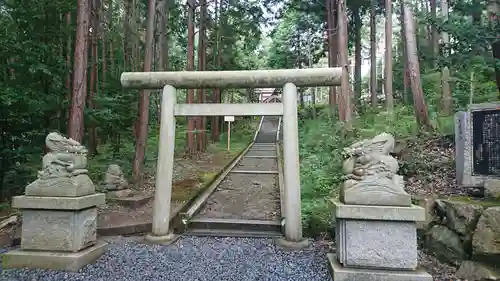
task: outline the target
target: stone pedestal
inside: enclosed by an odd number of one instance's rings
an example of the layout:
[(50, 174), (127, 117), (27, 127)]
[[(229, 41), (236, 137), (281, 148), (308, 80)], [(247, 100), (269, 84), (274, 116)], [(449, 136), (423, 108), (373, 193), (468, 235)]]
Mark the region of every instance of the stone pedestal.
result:
[(328, 258), (334, 281), (355, 280), (372, 280), (381, 281), (385, 280), (404, 281), (429, 281), (433, 280), (432, 276), (425, 272), (417, 269), (418, 261), (416, 222), (425, 220), (425, 209), (415, 206), (404, 207), (388, 206), (352, 205), (345, 204), (332, 199), (335, 209), (337, 251), (336, 255), (330, 254)]
[(55, 196), (58, 192), (57, 187), (52, 190), (47, 188), (42, 191), (45, 196), (18, 196), (13, 198), (12, 206), (21, 210), (23, 221), (21, 239), (21, 249), (4, 254), (2, 258), (2, 268), (39, 268), (76, 271), (100, 257), (105, 252), (107, 243), (97, 241), (96, 233), (97, 227), (97, 205), (105, 203), (105, 195), (97, 193), (74, 197), (68, 197), (68, 190), (63, 190), (62, 196)]

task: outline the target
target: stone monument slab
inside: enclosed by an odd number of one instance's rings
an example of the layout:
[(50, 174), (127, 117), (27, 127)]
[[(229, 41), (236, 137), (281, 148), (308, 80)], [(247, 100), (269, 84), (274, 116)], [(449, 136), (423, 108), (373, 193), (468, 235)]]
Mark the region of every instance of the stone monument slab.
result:
[(500, 179), (500, 103), (486, 103), (482, 104), (472, 104), (467, 112), (458, 112), (455, 116), (455, 132), (457, 181), (458, 185), (468, 187), (482, 187), (485, 181), (491, 179)]
[(23, 230), (21, 236), (21, 247), (26, 250), (66, 251), (75, 252), (95, 244), (96, 240), (97, 216), (97, 208), (84, 209), (84, 210), (71, 212), (67, 211), (43, 210), (24, 210), (23, 215)]
[[(467, 177), (466, 173), (471, 171), (466, 171), (466, 153), (470, 153), (470, 149), (465, 148), (471, 146), (470, 139), (471, 138), (469, 129), (467, 116), (467, 112), (461, 111), (456, 113), (454, 118), (455, 124), (455, 153), (456, 175), (458, 185), (463, 185), (465, 177)], [(471, 160), (467, 157), (469, 161)], [(470, 169), (470, 164), (468, 168)]]

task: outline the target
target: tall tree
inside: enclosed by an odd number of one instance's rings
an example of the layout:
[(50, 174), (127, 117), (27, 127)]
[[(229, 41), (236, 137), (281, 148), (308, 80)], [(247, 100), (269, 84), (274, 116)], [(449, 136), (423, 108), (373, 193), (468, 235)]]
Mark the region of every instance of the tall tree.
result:
[[(91, 62), (90, 72), (89, 87), (89, 91), (87, 103), (87, 107), (91, 110), (95, 110), (95, 100), (98, 89), (98, 82), (99, 78), (98, 75), (99, 63), (98, 52), (99, 26), (99, 15), (100, 1), (96, 0), (90, 0), (91, 6), (90, 20), (91, 32), (89, 43)], [(91, 118), (91, 120), (89, 123), (89, 134), (88, 138), (89, 142), (88, 147), (89, 151), (89, 155), (95, 155), (97, 152), (97, 140), (96, 125)]]
[(385, 32), (385, 39), (386, 43), (385, 50), (385, 81), (384, 79), (385, 85), (384, 89), (386, 100), (386, 106), (388, 111), (392, 111), (394, 105), (393, 96), (393, 78), (392, 47), (392, 0), (385, 0), (386, 11)]
[(371, 0), (370, 11), (370, 94), (372, 107), (377, 105), (377, 69), (376, 71), (377, 63), (377, 59), (376, 55), (377, 51), (376, 28), (376, 14), (377, 0)]
[(351, 125), (351, 100), (349, 82), (349, 75), (348, 68), (349, 70), (348, 59), (348, 44), (347, 23), (348, 23), (346, 11), (345, 0), (339, 0), (337, 9), (338, 13), (338, 30), (339, 56), (340, 64), (342, 68), (341, 87), (341, 93), (339, 101), (339, 119), (345, 122), (349, 129)]
[[(140, 90), (139, 108), (138, 131), (136, 142), (136, 149), (132, 169), (132, 177), (134, 183), (140, 183), (142, 179), (144, 165), (145, 151), (147, 143), (149, 119), (149, 90)], [(148, 8), (146, 34), (145, 53), (143, 72), (150, 72), (152, 68), (153, 44), (155, 22), (156, 0), (148, 0)]]
[[(439, 40), (437, 27), (436, 23), (437, 19), (437, 1), (435, 0), (430, 0), (430, 9), (432, 21), (431, 27), (431, 44), (432, 50), (433, 66), (437, 68), (437, 60), (439, 53)], [(446, 0), (442, 0), (440, 1), (444, 1)]]
[[(337, 4), (337, 0), (325, 0), (327, 21), (327, 29), (328, 51), (328, 63), (329, 67), (337, 66), (337, 53), (338, 55), (337, 46), (337, 42), (336, 38), (338, 38), (338, 34), (337, 29), (338, 23), (336, 11)], [(332, 108), (334, 108), (336, 104), (336, 99), (337, 95), (335, 86), (331, 86), (329, 90), (329, 103)]]
[(361, 29), (362, 24), (361, 15), (361, 10), (359, 5), (356, 5), (351, 13), (353, 13), (354, 27), (355, 32), (354, 37), (355, 42), (354, 45), (355, 50), (354, 83), (355, 100), (358, 105), (358, 110), (362, 109), (361, 108), (362, 84), (362, 75), (361, 71), (362, 57), (362, 47), (361, 40), (362, 42)]
[(415, 23), (412, 11), (408, 6), (409, 4), (405, 2), (403, 5), (404, 19), (405, 39), (407, 50), (407, 58), (410, 82), (412, 91), (415, 111), (415, 113), (418, 124), (426, 130), (430, 131), (432, 127), (428, 113), (428, 109), (425, 100), (423, 90), (421, 83), (420, 71), (420, 67), (417, 50), (416, 33), (414, 23)]
[(73, 78), (73, 85), (71, 101), (71, 105), (68, 124), (68, 136), (79, 142), (83, 141), (84, 129), (84, 116), (85, 102), (87, 94), (87, 76), (88, 54), (88, 41), (89, 19), (89, 0), (78, 0), (77, 19), (77, 29), (75, 39)]
[[(206, 47), (207, 47), (205, 42), (207, 14), (207, 4), (206, 0), (200, 0), (199, 28), (198, 33), (198, 71), (202, 71), (205, 70), (206, 51)], [(198, 133), (197, 136), (197, 151), (205, 151), (207, 145), (206, 138), (206, 116), (198, 117), (197, 128)], [(197, 96), (198, 94), (198, 103), (205, 103), (206, 99), (206, 89), (198, 89)]]
[[(195, 6), (196, 4), (194, 0), (187, 0), (187, 15), (188, 13), (187, 22), (188, 29), (187, 33), (188, 37), (187, 44), (187, 60), (186, 71), (194, 71), (194, 39), (195, 35), (194, 28), (194, 22)], [(187, 143), (187, 151), (189, 156), (194, 156), (196, 152), (196, 145), (194, 137), (195, 123), (195, 119), (191, 117), (188, 118)], [(194, 89), (188, 89), (186, 99), (188, 103), (194, 103)]]
[[(222, 46), (221, 41), (221, 32), (222, 28), (221, 15), (223, 11), (223, 0), (215, 0), (215, 21), (217, 22), (216, 29), (216, 38), (215, 51), (214, 53), (215, 69), (220, 71), (221, 65)], [(211, 123), (212, 137), (213, 142), (220, 140), (220, 121), (221, 121), (219, 116), (214, 116)], [(214, 89), (212, 102), (215, 103), (221, 103), (221, 89), (217, 88)]]
[(402, 98), (403, 102), (408, 100), (409, 79), (409, 75), (407, 59), (407, 51), (406, 42), (405, 38), (406, 38), (405, 30), (404, 25), (405, 27), (404, 20), (404, 1), (406, 0), (400, 0), (400, 30), (402, 41), (401, 46), (402, 44), (402, 51), (403, 73), (403, 89)]
[[(442, 84), (442, 114), (445, 116), (450, 116), (452, 113), (453, 101), (452, 97), (451, 88), (449, 84), (449, 75), (450, 77), (449, 69), (447, 65), (445, 65), (442, 70), (441, 78)], [(443, 54), (446, 58), (448, 56), (449, 46), (449, 37), (448, 33), (444, 30), (441, 34), (442, 39), (443, 43)], [(448, 5), (447, 0), (441, 0), (441, 16), (445, 22), (448, 18)]]
[[(495, 60), (495, 72), (496, 82), (498, 90), (498, 97), (500, 100), (500, 42), (500, 37), (498, 36), (491, 40), (491, 44), (493, 52), (493, 56)], [(488, 11), (489, 24), (495, 29), (498, 30), (498, 24), (500, 16), (500, 3), (496, 0), (489, 0), (487, 9)]]

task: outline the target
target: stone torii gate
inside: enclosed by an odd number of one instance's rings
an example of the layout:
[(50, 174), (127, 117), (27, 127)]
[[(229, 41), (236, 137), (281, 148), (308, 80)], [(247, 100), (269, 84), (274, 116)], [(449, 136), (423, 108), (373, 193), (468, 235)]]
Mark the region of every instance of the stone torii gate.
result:
[[(124, 88), (147, 89), (163, 89), (161, 105), (161, 120), (155, 194), (153, 209), (152, 232), (144, 238), (150, 242), (164, 244), (175, 238), (169, 224), (171, 208), (171, 200), (175, 139), (175, 116), (220, 116), (224, 115), (243, 116), (283, 116), (284, 184), (284, 202), (285, 238), (283, 242), (290, 246), (303, 241), (301, 218), (301, 193), (300, 184), (297, 107), (297, 87), (330, 86), (337, 86), (341, 84), (342, 68), (330, 68), (291, 69), (269, 70), (231, 71), (190, 71), (168, 72), (126, 72), (121, 75), (121, 83)], [(267, 88), (269, 87), (283, 87), (282, 103), (213, 104), (176, 104), (176, 89), (222, 88)]]

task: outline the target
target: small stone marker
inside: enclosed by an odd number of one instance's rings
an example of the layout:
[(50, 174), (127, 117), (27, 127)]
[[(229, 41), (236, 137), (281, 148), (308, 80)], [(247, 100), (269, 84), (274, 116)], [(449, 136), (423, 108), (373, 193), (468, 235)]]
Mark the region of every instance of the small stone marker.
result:
[(230, 140), (231, 122), (234, 122), (234, 116), (224, 116), (224, 121), (227, 122), (228, 122), (228, 137), (227, 141), (228, 145), (228, 152), (230, 152)]
[(500, 103), (472, 104), (467, 112), (457, 112), (455, 115), (455, 131), (457, 183), (461, 186), (470, 187), (479, 187), (483, 186), (485, 181), (491, 179), (500, 179)]
[(340, 200), (332, 200), (335, 207), (337, 254), (328, 254), (329, 263), (334, 281), (367, 280), (426, 281), (433, 280), (432, 276), (422, 270), (418, 270), (417, 231), (416, 221), (425, 221), (425, 209), (411, 204), (411, 197), (404, 191), (404, 181), (402, 176), (396, 174), (398, 170), (398, 161), (388, 154), (393, 151), (395, 144), (394, 136), (387, 134), (381, 134), (370, 140), (363, 140), (352, 145), (344, 150), (346, 157), (343, 167), (343, 171), (345, 175), (340, 194)]
[(3, 268), (37, 268), (76, 271), (97, 259), (106, 251), (107, 243), (98, 241), (96, 236), (97, 224), (97, 210), (96, 206), (105, 202), (105, 194), (95, 193), (95, 187), (88, 175), (86, 170), (87, 156), (87, 150), (76, 141), (64, 137), (57, 133), (49, 133), (46, 139), (46, 145), (50, 151), (43, 158), (43, 168), (38, 174), (38, 178), (26, 187), (25, 196), (17, 196), (13, 198), (12, 207), (20, 209), (23, 217), (21, 240), (21, 249), (8, 252), (2, 256), (2, 262)]

